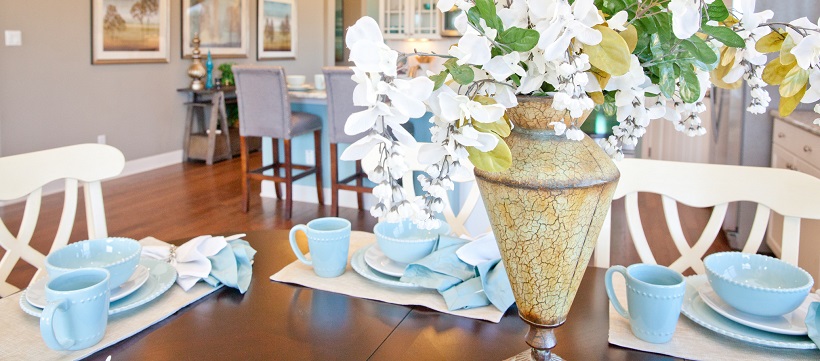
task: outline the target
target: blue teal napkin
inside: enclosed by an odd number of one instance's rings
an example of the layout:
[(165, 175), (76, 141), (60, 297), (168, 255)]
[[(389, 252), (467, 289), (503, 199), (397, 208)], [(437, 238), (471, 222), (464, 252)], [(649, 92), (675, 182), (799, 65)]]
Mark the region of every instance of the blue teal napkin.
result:
[(443, 297), (449, 310), (467, 309), (486, 306), (491, 304), (503, 312), (515, 302), (503, 263), (499, 259), (488, 261), (477, 266), (473, 266), (460, 260), (455, 252), (469, 241), (463, 239), (446, 236), (441, 236), (434, 252), (422, 259), (407, 266), (400, 281), (413, 283), (425, 288), (436, 289)]
[(238, 289), (243, 295), (247, 290), (251, 281), (252, 271), (252, 261), (257, 251), (251, 247), (247, 241), (241, 240), (228, 241), (228, 246), (223, 248), (215, 255), (208, 257), (211, 263), (212, 269), (208, 277), (204, 278), (207, 283), (215, 287), (221, 284)]
[(820, 302), (812, 302), (809, 307), (805, 321), (808, 329), (808, 335), (813, 342), (820, 348)]

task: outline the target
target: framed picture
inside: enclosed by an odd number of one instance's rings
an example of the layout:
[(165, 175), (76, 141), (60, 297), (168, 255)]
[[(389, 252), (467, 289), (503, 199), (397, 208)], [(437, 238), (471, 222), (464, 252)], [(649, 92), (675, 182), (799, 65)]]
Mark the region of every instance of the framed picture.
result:
[(292, 58), (296, 58), (297, 40), (297, 25), (296, 0), (258, 0), (257, 60)]
[(210, 51), (214, 58), (238, 58), (247, 57), (249, 44), (249, 15), (248, 0), (182, 0), (182, 44), (181, 48), (183, 58), (190, 58), (192, 49), (192, 40), (196, 34), (200, 37), (200, 52), (205, 55)]
[(169, 0), (92, 0), (92, 64), (151, 63), (165, 63), (169, 62), (170, 27)]

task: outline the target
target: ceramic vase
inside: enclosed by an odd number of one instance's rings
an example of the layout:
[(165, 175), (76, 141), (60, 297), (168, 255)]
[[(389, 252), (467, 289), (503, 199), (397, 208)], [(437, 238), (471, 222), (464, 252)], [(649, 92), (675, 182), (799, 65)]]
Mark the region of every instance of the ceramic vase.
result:
[(549, 123), (572, 121), (565, 112), (552, 109), (552, 98), (521, 96), (517, 107), (509, 109), (507, 113), (515, 126), (506, 141), (511, 150), (513, 161), (509, 169), (496, 173), (474, 170), (508, 275), (521, 318), (531, 326), (526, 341), (531, 347), (532, 358), (538, 360), (561, 359), (552, 354), (551, 349), (557, 344), (553, 329), (564, 323), (594, 248), (619, 178), (619, 171), (607, 154), (587, 135), (582, 141), (569, 140), (564, 136), (557, 136)]

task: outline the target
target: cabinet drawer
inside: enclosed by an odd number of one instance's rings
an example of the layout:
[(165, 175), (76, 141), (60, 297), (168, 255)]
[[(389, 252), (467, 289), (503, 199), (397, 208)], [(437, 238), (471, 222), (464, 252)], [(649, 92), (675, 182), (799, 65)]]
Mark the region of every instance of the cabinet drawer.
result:
[(782, 121), (775, 121), (773, 132), (773, 144), (781, 146), (796, 156), (816, 167), (820, 167), (820, 138), (814, 135)]

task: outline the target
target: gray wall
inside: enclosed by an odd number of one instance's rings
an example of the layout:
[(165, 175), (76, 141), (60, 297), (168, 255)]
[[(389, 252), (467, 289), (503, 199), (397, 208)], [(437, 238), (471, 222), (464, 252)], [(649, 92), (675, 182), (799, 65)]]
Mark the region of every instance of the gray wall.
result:
[[(0, 0), (0, 30), (22, 30), (22, 47), (7, 47), (0, 42), (0, 155), (5, 156), (78, 143), (96, 142), (98, 135), (105, 134), (108, 143), (122, 150), (128, 161), (181, 149), (185, 111), (182, 104), (188, 98), (175, 90), (187, 86), (190, 81), (185, 72), (191, 61), (180, 58), (181, 1), (170, 0), (170, 63), (152, 64), (91, 65), (90, 0)], [(333, 28), (328, 25), (334, 4), (323, 0), (297, 0), (298, 38), (297, 60), (265, 61), (259, 63), (283, 65), (289, 74), (319, 74), (324, 64), (331, 64)], [(248, 0), (250, 24), (249, 57), (242, 59), (214, 59), (215, 67), (226, 61), (241, 63), (256, 61), (257, 0)]]

